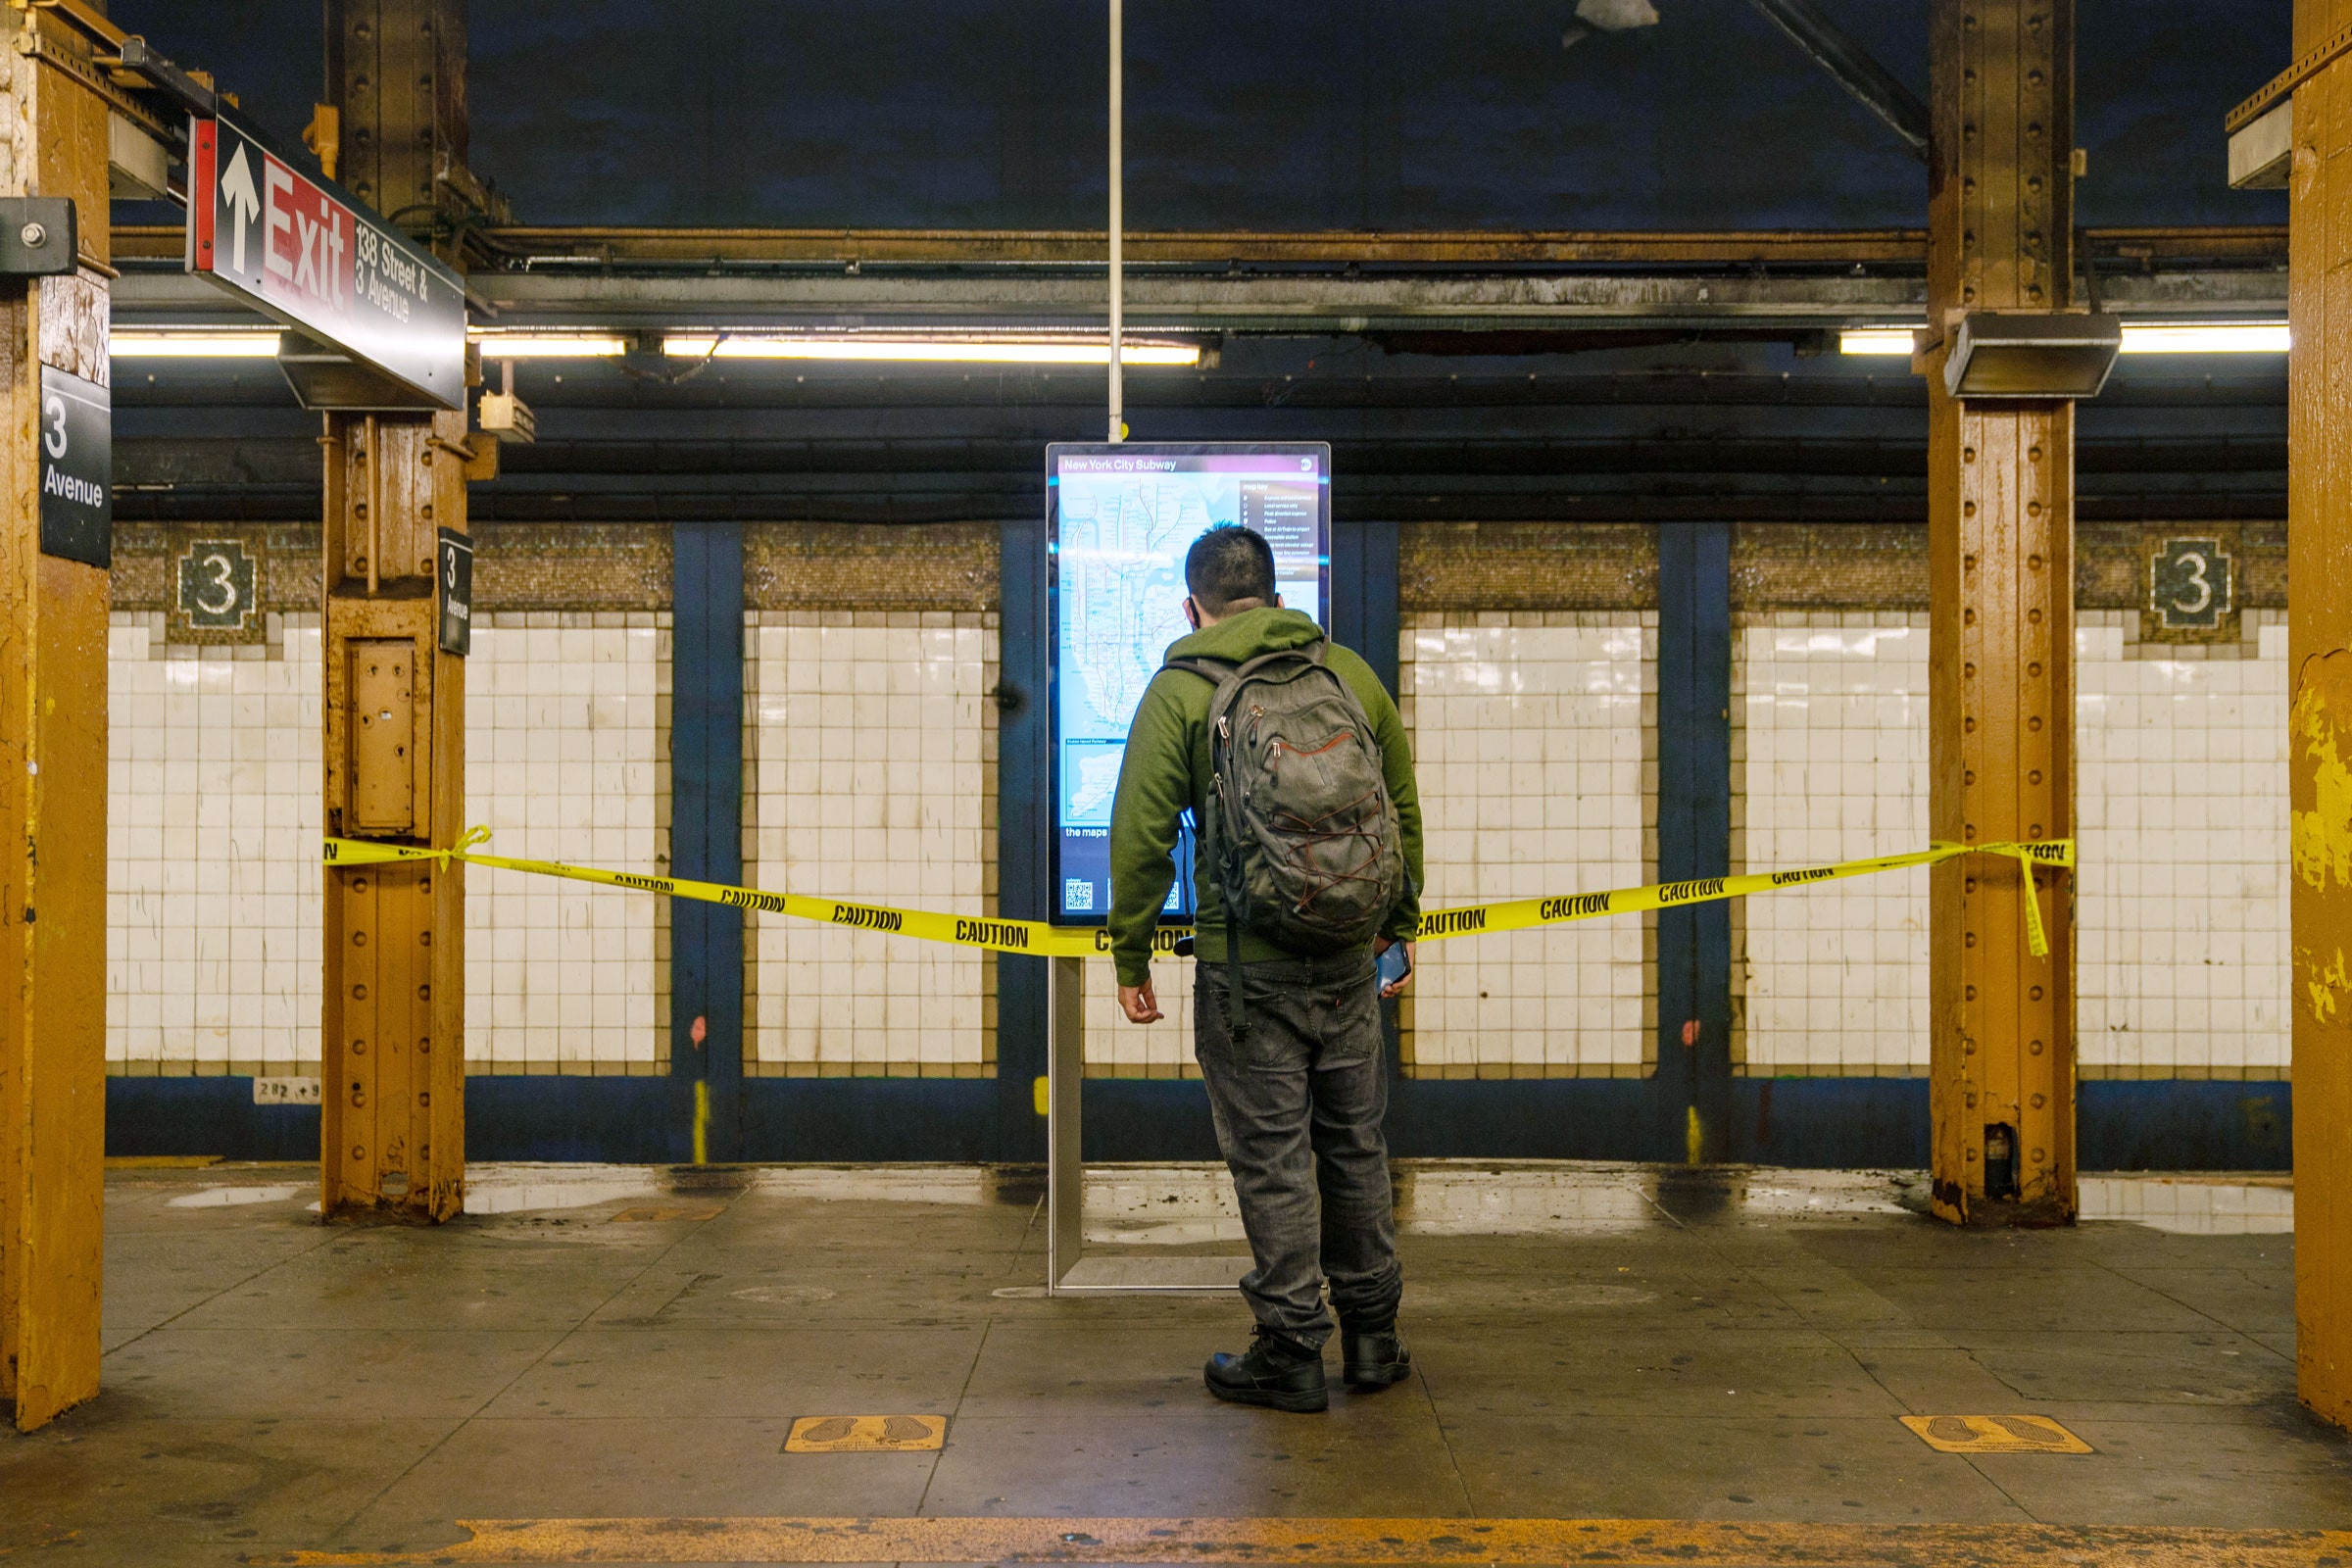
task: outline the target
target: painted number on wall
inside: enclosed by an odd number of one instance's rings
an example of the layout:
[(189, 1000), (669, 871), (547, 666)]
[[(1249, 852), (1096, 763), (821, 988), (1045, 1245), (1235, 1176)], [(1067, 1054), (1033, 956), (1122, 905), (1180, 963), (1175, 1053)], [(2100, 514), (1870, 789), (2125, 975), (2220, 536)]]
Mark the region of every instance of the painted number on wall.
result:
[(253, 1102), (258, 1105), (276, 1104), (316, 1105), (322, 1102), (321, 1082), (318, 1077), (257, 1077), (253, 1081)]
[(2215, 628), (2232, 609), (2231, 558), (2223, 552), (2220, 541), (2212, 538), (2168, 538), (2150, 560), (2150, 611), (2167, 630)]
[(240, 629), (248, 624), (257, 603), (255, 564), (236, 540), (196, 541), (178, 563), (178, 607), (192, 627), (212, 629)]

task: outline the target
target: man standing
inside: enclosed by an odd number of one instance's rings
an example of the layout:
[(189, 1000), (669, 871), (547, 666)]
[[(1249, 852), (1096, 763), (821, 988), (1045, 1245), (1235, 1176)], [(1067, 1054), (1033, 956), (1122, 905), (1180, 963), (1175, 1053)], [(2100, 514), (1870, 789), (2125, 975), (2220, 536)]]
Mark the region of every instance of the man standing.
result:
[[(1421, 822), (1408, 744), (1395, 703), (1361, 657), (1329, 643), (1309, 615), (1281, 607), (1271, 547), (1258, 532), (1228, 524), (1203, 533), (1187, 555), (1185, 613), (1196, 631), (1175, 643), (1141, 700), (1127, 742), (1110, 826), (1111, 910), (1107, 919), (1123, 1012), (1138, 1025), (1160, 1020), (1149, 966), (1154, 929), (1175, 873), (1171, 858), (1185, 810), (1198, 823), (1195, 1039), (1219, 1141), (1233, 1177), (1255, 1266), (1240, 1283), (1258, 1324), (1250, 1350), (1209, 1360), (1205, 1382), (1218, 1398), (1301, 1412), (1326, 1409), (1324, 1278), (1340, 1322), (1347, 1384), (1382, 1388), (1409, 1375), (1409, 1354), (1395, 1323), (1401, 1295), (1385, 1138), (1386, 1079), (1380, 1001), (1408, 985), (1421, 879)], [(1376, 956), (1399, 943), (1406, 962), (1384, 983)]]

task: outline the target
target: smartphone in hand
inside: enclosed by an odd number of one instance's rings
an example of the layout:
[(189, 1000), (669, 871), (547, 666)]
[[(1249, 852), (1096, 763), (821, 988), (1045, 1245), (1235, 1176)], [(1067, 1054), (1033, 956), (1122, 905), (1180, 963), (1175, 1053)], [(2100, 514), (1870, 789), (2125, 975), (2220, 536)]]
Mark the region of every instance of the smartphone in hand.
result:
[(1376, 987), (1383, 992), (1402, 982), (1413, 971), (1408, 944), (1395, 941), (1379, 956), (1376, 965)]

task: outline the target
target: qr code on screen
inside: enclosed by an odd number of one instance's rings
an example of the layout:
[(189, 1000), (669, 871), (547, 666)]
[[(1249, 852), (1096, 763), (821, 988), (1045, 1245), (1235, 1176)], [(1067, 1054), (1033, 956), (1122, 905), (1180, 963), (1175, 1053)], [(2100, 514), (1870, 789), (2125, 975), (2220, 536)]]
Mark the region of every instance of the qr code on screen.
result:
[(1070, 912), (1091, 911), (1094, 906), (1094, 894), (1095, 884), (1089, 879), (1070, 878), (1065, 880), (1064, 906)]

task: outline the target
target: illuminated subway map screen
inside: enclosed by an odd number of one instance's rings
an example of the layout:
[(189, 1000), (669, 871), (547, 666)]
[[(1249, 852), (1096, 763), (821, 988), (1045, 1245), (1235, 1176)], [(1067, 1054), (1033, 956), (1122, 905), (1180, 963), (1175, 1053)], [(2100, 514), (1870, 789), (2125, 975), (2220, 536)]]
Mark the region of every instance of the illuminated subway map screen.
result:
[[(1185, 554), (1201, 532), (1223, 523), (1241, 522), (1264, 534), (1275, 552), (1278, 589), (1286, 605), (1328, 624), (1329, 522), (1329, 446), (1322, 444), (1130, 445), (1053, 445), (1048, 450), (1049, 532), (1054, 627), (1055, 918), (1078, 924), (1102, 920), (1109, 904), (1107, 833), (1127, 731), (1145, 688), (1159, 668), (1168, 646), (1191, 630), (1183, 612)], [(1172, 917), (1192, 913), (1190, 834), (1177, 851), (1179, 873), (1167, 909)]]

